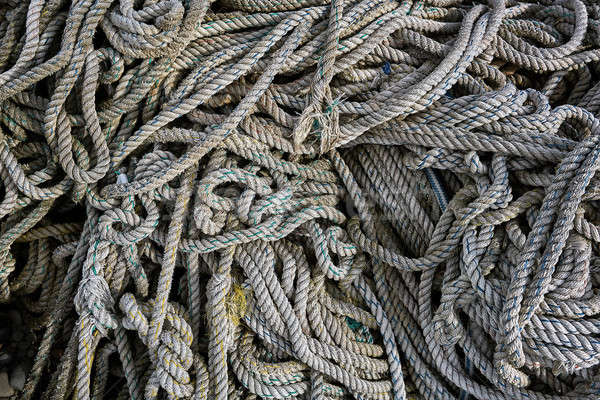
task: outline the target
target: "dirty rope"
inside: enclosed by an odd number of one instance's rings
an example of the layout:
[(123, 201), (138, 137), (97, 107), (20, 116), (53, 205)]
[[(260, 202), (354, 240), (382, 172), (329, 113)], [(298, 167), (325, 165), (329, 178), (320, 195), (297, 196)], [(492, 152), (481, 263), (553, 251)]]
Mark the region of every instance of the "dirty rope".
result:
[(402, 0), (0, 0), (0, 304), (22, 314), (25, 334), (33, 353), (13, 356), (27, 366), (27, 378), (14, 399), (344, 399), (598, 399), (600, 395), (600, 180), (594, 176), (600, 165), (600, 6), (596, 0), (515, 1)]

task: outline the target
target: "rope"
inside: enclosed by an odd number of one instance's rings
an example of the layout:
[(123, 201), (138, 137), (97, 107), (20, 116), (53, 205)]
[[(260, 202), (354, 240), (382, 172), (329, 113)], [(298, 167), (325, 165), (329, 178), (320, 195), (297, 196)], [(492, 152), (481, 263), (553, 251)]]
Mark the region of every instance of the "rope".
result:
[(539, 1), (387, 0), (5, 0), (0, 5), (0, 310), (20, 317), (0, 344), (0, 355), (10, 351), (8, 370), (27, 370), (26, 384), (14, 388), (13, 399), (344, 399), (566, 400), (600, 398), (600, 181), (594, 175), (600, 167), (600, 6), (592, 0), (543, 0)]

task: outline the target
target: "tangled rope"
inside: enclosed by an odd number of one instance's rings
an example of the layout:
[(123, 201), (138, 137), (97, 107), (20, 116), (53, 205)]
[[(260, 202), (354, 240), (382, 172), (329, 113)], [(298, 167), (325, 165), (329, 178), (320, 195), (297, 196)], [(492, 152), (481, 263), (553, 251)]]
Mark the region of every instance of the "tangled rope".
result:
[[(600, 165), (600, 6), (596, 0), (515, 1), (411, 0), (3, 0), (0, 11), (0, 309), (19, 310), (24, 337), (33, 353), (12, 354), (14, 364), (27, 365), (27, 379), (13, 399), (342, 399), (596, 399), (600, 397), (600, 180), (594, 176)], [(0, 351), (16, 347), (6, 341)]]

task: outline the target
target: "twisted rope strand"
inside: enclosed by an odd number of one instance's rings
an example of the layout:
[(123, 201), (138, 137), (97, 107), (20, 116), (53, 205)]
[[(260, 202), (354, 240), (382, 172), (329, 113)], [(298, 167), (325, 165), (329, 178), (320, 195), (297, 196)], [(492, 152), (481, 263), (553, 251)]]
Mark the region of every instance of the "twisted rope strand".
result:
[(0, 3), (0, 312), (7, 313), (10, 335), (0, 334), (0, 360), (8, 360), (8, 371), (27, 370), (25, 387), (15, 387), (14, 399), (331, 399), (514, 399), (541, 400), (598, 399), (600, 357), (600, 179), (596, 178), (600, 153), (600, 6), (593, 0), (504, 1), (414, 0), (9, 0)]

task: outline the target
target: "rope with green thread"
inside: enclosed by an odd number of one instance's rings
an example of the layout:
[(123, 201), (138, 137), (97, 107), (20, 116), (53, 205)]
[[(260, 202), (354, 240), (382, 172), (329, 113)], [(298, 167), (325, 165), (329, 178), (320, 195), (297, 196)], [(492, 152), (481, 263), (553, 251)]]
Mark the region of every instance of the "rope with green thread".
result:
[(597, 398), (600, 320), (598, 253), (598, 163), (600, 47), (600, 9), (594, 1), (560, 0), (533, 3), (497, 0), (487, 2), (362, 0), (358, 1), (153, 0), (57, 1), (35, 0), (0, 4), (0, 174), (3, 190), (0, 205), (0, 302), (23, 315), (30, 345), (35, 354), (14, 355), (14, 364), (30, 365), (27, 381), (14, 398), (173, 398), (542, 399)]

